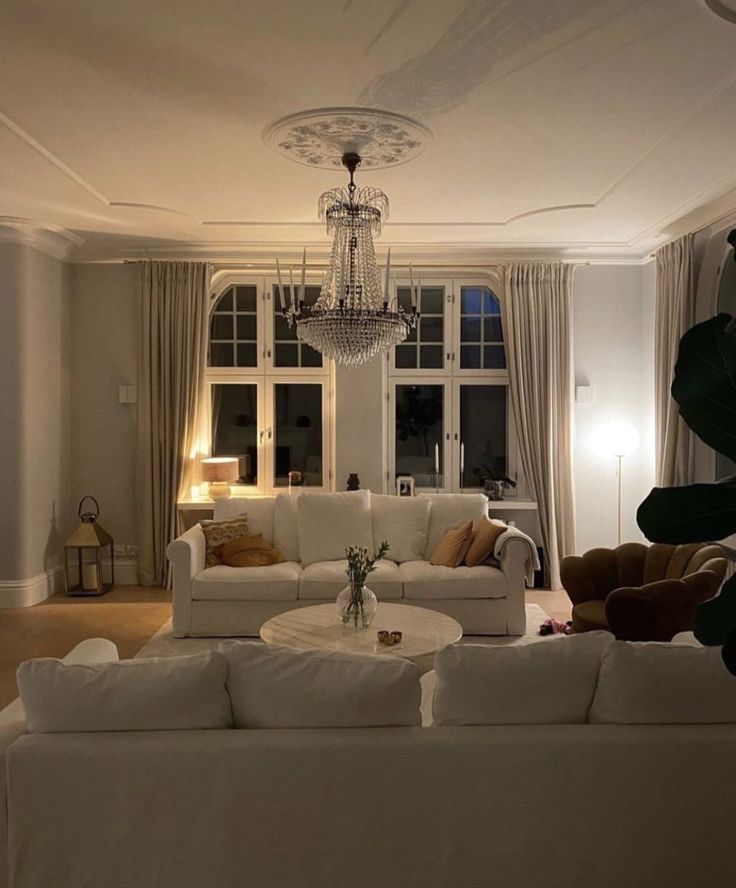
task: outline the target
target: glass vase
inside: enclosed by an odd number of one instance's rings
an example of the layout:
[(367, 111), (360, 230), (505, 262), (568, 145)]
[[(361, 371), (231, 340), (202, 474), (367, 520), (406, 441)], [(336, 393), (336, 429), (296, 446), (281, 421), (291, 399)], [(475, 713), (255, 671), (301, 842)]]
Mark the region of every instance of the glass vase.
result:
[(358, 629), (362, 629), (368, 627), (374, 618), (378, 607), (378, 601), (376, 596), (367, 586), (360, 584), (349, 584), (337, 595), (336, 604), (340, 620), (346, 625)]

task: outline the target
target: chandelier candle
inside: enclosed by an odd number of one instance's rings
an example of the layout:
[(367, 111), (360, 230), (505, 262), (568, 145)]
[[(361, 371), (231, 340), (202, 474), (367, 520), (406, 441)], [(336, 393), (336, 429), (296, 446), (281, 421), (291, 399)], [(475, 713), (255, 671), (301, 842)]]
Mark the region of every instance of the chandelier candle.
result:
[(283, 287), (281, 272), (278, 258), (277, 257), (276, 262), (278, 285), (280, 304), (281, 309), (283, 314), (286, 310), (286, 306)]
[(302, 266), (302, 298), (297, 303), (294, 299), (292, 279), (292, 305), (282, 311), (290, 326), (296, 326), (297, 338), (338, 363), (349, 367), (361, 365), (406, 339), (409, 332), (416, 327), (418, 316), (415, 304), (409, 313), (401, 307), (396, 297), (389, 299), (390, 255), (387, 261), (384, 287), (376, 261), (373, 237), (380, 234), (383, 220), (388, 216), (388, 199), (381, 190), (370, 187), (356, 187), (353, 174), (360, 162), (360, 155), (346, 152), (341, 159), (351, 176), (347, 188), (335, 188), (322, 194), (318, 203), (319, 217), (326, 222), (327, 233), (334, 236), (328, 268), (324, 275), (320, 294), (315, 304), (307, 305), (305, 299), (305, 257)]

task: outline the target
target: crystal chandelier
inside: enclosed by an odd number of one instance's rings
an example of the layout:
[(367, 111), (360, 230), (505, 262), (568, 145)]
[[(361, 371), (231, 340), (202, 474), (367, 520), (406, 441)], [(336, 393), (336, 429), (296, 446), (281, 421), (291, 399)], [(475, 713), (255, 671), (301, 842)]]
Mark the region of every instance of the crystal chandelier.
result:
[(337, 363), (349, 367), (361, 365), (404, 340), (418, 322), (417, 295), (412, 279), (410, 313), (399, 304), (395, 289), (392, 297), (390, 291), (390, 249), (388, 255), (383, 286), (375, 255), (373, 237), (380, 235), (382, 223), (388, 216), (388, 199), (384, 192), (370, 187), (356, 187), (353, 175), (361, 159), (357, 153), (348, 152), (342, 155), (342, 162), (351, 175), (347, 188), (334, 188), (321, 195), (318, 205), (319, 218), (326, 223), (327, 234), (334, 234), (329, 266), (324, 276), (319, 297), (312, 306), (305, 303), (306, 249), (303, 257), (301, 289), (296, 291), (292, 282), (289, 306), (284, 299), (280, 269), (277, 262), (282, 313), (291, 327), (295, 326), (298, 338)]

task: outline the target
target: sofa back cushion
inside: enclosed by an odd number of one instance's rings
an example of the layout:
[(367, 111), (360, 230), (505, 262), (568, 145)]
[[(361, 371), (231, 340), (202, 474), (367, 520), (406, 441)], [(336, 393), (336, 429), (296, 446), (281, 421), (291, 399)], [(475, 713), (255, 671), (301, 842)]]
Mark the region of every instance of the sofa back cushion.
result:
[(468, 522), (475, 522), (487, 515), (488, 499), (482, 494), (421, 494), (416, 498), (429, 500), (430, 510), (427, 542), (424, 551), (424, 559), (429, 560), (440, 541), (448, 530), (456, 528)]
[(275, 497), (231, 497), (216, 499), (214, 503), (214, 520), (218, 521), (245, 515), (248, 523), (248, 532), (252, 535), (261, 535), (269, 546), (274, 546), (274, 527)]
[(225, 658), (217, 651), (197, 655), (167, 658), (126, 660), (110, 663), (65, 665), (62, 661), (48, 658), (23, 661), (18, 668), (17, 679), (29, 731), (42, 733), (71, 732), (219, 729), (232, 727), (232, 713), (226, 686), (227, 666)]
[(614, 640), (608, 632), (589, 632), (575, 636), (556, 636), (527, 643), (504, 646), (458, 644), (442, 649), (435, 657), (437, 684), (433, 705), (434, 724), (440, 726), (518, 724), (547, 724), (586, 723), (595, 691), (602, 653)]
[(393, 495), (371, 494), (370, 498), (373, 539), (373, 546), (377, 550), (383, 540), (388, 540), (390, 548), (386, 558), (398, 563), (423, 559), (427, 541), (430, 512), (430, 503), (427, 497), (401, 497)]
[(370, 507), (370, 493), (365, 490), (337, 493), (303, 493), (297, 499), (297, 520), (300, 560), (304, 566), (320, 561), (330, 561), (344, 559), (347, 546), (363, 546), (372, 551), (373, 542)]
[(420, 725), (420, 670), (416, 665), (400, 658), (384, 655), (357, 654), (316, 650), (300, 651), (290, 647), (252, 642), (225, 642), (219, 647), (228, 660), (228, 685), (236, 728), (316, 728), (414, 726)]
[(603, 655), (598, 685), (590, 713), (590, 721), (597, 723), (638, 724), (689, 724), (736, 723), (736, 677), (728, 672), (722, 660), (720, 648), (658, 642), (633, 642), (615, 641)]
[(280, 494), (275, 498), (274, 513), (274, 546), (288, 562), (299, 562), (299, 544), (297, 524), (297, 509), (298, 495)]

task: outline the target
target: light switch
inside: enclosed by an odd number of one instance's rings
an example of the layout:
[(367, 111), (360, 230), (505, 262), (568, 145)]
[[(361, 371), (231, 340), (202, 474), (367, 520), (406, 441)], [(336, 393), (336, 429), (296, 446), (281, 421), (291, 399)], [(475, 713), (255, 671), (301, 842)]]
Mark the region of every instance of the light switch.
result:
[(132, 385), (121, 385), (119, 388), (119, 404), (132, 404), (136, 403), (137, 397), (136, 387)]
[(588, 385), (580, 385), (576, 387), (576, 393), (575, 400), (577, 404), (586, 405), (592, 405), (595, 401), (594, 387)]

